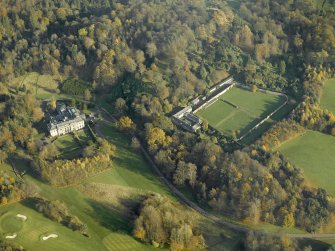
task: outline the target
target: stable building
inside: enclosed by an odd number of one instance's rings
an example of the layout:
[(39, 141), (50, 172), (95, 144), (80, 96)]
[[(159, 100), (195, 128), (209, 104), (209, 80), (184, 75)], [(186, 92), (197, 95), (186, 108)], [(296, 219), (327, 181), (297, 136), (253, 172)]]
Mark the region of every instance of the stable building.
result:
[(190, 132), (197, 132), (200, 128), (201, 130), (202, 121), (201, 119), (192, 113), (192, 107), (188, 106), (187, 106), (172, 116), (172, 121), (177, 125)]
[(85, 127), (85, 116), (80, 114), (79, 110), (73, 107), (68, 107), (64, 104), (62, 103), (57, 103), (57, 115), (55, 116), (51, 116), (47, 128), (49, 132), (52, 137), (63, 135), (68, 133), (82, 129)]

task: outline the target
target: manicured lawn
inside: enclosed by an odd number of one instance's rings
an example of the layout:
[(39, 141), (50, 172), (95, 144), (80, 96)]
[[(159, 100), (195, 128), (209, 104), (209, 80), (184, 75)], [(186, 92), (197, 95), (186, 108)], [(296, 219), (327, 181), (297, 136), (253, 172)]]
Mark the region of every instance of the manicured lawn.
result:
[(76, 140), (72, 134), (68, 134), (57, 137), (57, 138), (53, 143), (57, 148), (60, 154), (60, 156), (58, 157), (65, 159), (69, 159), (77, 157), (81, 154), (88, 141), (92, 139), (89, 133), (86, 129), (82, 130), (81, 130), (74, 132), (78, 137), (79, 138), (79, 142)]
[(292, 110), (294, 108), (296, 104), (294, 100), (290, 100), (293, 101), (288, 103), (283, 107), (268, 120), (265, 122), (260, 126), (254, 130), (248, 135), (240, 141), (240, 143), (245, 144), (250, 144), (254, 142), (266, 131), (276, 122), (280, 121), (280, 120), (288, 115)]
[[(13, 240), (22, 245), (29, 250), (48, 250), (52, 251), (65, 250), (72, 250), (76, 251), (87, 250), (100, 250), (104, 247), (99, 242), (93, 238), (88, 238), (63, 226), (44, 217), (44, 216), (28, 206), (18, 203), (17, 203), (0, 208), (1, 213), (5, 212), (5, 214), (0, 217), (1, 231), (3, 236), (9, 234), (16, 233), (17, 237)], [(21, 223), (21, 227), (15, 231), (10, 231), (5, 225), (11, 220), (16, 220), (16, 214), (20, 214), (27, 216), (27, 221)], [(50, 234), (55, 234), (59, 235), (59, 238), (46, 240), (46, 241), (41, 240), (41, 236)]]
[(87, 144), (88, 141), (93, 140), (88, 129), (83, 129), (85, 130), (80, 130), (75, 132), (76, 135), (78, 136), (80, 143), (84, 145)]
[(226, 135), (230, 136), (236, 131), (239, 137), (252, 128), (259, 122), (278, 107), (285, 101), (285, 97), (264, 93), (259, 91), (254, 93), (234, 86), (232, 89), (225, 93), (213, 104), (199, 111), (197, 115), (207, 120), (209, 124)]
[(139, 251), (146, 250), (150, 251), (157, 250), (157, 249), (151, 246), (145, 246), (144, 248), (144, 245), (140, 243), (135, 241), (132, 237), (122, 234), (116, 233), (111, 233), (111, 234), (107, 236), (103, 239), (103, 243), (106, 247), (108, 250), (129, 251)]
[(77, 149), (79, 146), (71, 134), (68, 134), (64, 135), (57, 137), (57, 139), (53, 142), (60, 152), (68, 152)]
[(77, 157), (81, 154), (83, 150), (78, 142), (74, 139), (73, 135), (69, 134), (65, 135), (63, 135), (58, 137), (53, 143), (57, 148), (59, 152), (59, 158), (65, 159), (69, 159)]
[(213, 127), (216, 127), (219, 123), (220, 125), (221, 120), (218, 119), (218, 113), (223, 119), (223, 120), (236, 110), (233, 106), (228, 104), (222, 100), (220, 99), (208, 107), (199, 111), (197, 114), (198, 115), (205, 118)]
[(279, 149), (286, 157), (298, 167), (302, 169), (305, 176), (310, 183), (314, 186), (323, 188), (333, 195), (335, 195), (335, 184), (334, 180), (335, 174), (335, 137), (317, 132), (313, 131), (307, 131), (306, 133), (282, 145)]
[(323, 93), (320, 102), (322, 107), (323, 107), (327, 109), (334, 114), (335, 114), (335, 79), (333, 79), (325, 81), (324, 86)]

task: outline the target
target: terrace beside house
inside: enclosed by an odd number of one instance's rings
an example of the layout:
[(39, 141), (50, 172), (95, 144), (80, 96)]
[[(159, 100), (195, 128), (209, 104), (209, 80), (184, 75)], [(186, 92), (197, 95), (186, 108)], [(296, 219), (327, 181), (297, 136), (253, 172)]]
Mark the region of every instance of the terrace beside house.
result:
[(49, 132), (52, 137), (57, 136), (63, 135), (71, 132), (79, 130), (85, 127), (85, 115), (81, 115), (79, 111), (75, 108), (73, 107), (68, 107), (63, 103), (59, 102), (56, 107), (57, 113), (55, 116), (50, 116), (50, 120), (47, 126)]

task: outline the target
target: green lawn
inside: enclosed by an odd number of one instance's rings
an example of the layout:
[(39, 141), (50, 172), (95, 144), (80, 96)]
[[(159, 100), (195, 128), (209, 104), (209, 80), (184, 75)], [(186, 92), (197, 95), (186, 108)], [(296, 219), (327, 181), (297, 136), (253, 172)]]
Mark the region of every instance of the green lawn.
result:
[(287, 142), (281, 146), (279, 150), (292, 162), (298, 167), (302, 169), (307, 180), (314, 186), (323, 188), (333, 195), (335, 195), (335, 184), (334, 180), (335, 174), (335, 137), (317, 132), (313, 131), (307, 131), (306, 133), (294, 139)]
[(59, 158), (65, 159), (69, 159), (77, 157), (81, 154), (83, 150), (80, 144), (74, 139), (73, 135), (69, 134), (67, 134), (65, 135), (59, 136), (53, 143), (57, 148), (59, 152)]
[(79, 138), (79, 142), (76, 140), (72, 134), (68, 134), (57, 137), (57, 138), (53, 143), (57, 148), (60, 154), (59, 158), (66, 159), (71, 159), (80, 156), (83, 150), (83, 147), (85, 147), (88, 141), (92, 139), (89, 133), (86, 129), (82, 130), (81, 130), (74, 132), (78, 137)]
[(270, 113), (281, 105), (285, 101), (285, 97), (264, 93), (259, 91), (254, 93), (234, 86), (232, 89), (225, 93), (213, 104), (199, 111), (197, 115), (207, 120), (211, 126), (225, 134), (231, 136), (235, 130), (240, 137), (242, 135), (252, 128)]
[[(106, 201), (106, 203), (99, 202), (82, 192), (79, 187), (59, 188), (55, 188), (45, 184), (35, 178), (29, 173), (23, 177), (25, 180), (34, 184), (38, 187), (40, 195), (50, 200), (62, 200), (67, 204), (71, 213), (77, 216), (88, 225), (90, 239), (61, 225), (53, 222), (43, 216), (34, 210), (29, 202), (16, 203), (0, 207), (0, 226), (7, 229), (1, 233), (10, 233), (17, 231), (18, 236), (14, 241), (31, 250), (37, 251), (42, 250), (54, 251), (63, 250), (77, 250), (90, 251), (101, 250), (120, 251), (134, 251), (154, 250), (151, 246), (144, 245), (136, 240), (131, 236), (131, 219), (118, 209), (116, 205), (111, 202)], [(119, 133), (113, 125), (106, 124), (103, 129), (110, 139), (117, 147), (117, 156), (114, 165), (112, 169), (84, 181), (85, 184), (96, 183), (102, 183), (121, 186), (138, 191), (144, 194), (155, 192), (174, 198), (169, 191), (159, 180), (151, 170), (149, 165), (140, 154), (130, 149), (128, 145), (130, 141), (129, 137)], [(8, 220), (8, 212), (15, 215), (20, 213), (28, 216), (28, 221), (23, 223), (23, 228), (15, 229), (15, 224)], [(59, 238), (45, 241), (40, 240), (41, 235), (47, 233), (55, 233), (59, 235)], [(29, 171), (29, 167), (25, 161), (16, 161), (15, 164), (18, 169), (24, 169)], [(71, 146), (66, 136), (62, 142), (62, 146)], [(0, 167), (0, 169), (11, 173), (8, 165)]]
[(36, 97), (42, 99), (49, 98), (59, 93), (58, 86), (58, 79), (59, 77), (46, 74), (42, 75), (36, 72), (32, 72), (16, 78), (12, 80), (9, 84), (10, 86), (15, 88), (25, 86), (27, 90), (30, 90), (34, 95), (35, 93)]
[(335, 79), (333, 79), (325, 81), (324, 86), (323, 93), (320, 102), (322, 107), (323, 107), (327, 109), (334, 114), (335, 114)]
[[(143, 156), (129, 147), (131, 138), (118, 132), (113, 124), (106, 123), (100, 128), (111, 142), (117, 146), (117, 155), (112, 169), (93, 177), (86, 179), (79, 187), (55, 188), (41, 182), (28, 173), (23, 179), (34, 184), (38, 187), (40, 195), (50, 200), (62, 200), (68, 205), (70, 213), (77, 216), (88, 225), (90, 238), (85, 237), (78, 233), (51, 221), (35, 211), (29, 201), (0, 207), (0, 227), (6, 226), (8, 233), (15, 231), (19, 234), (15, 241), (30, 250), (38, 251), (75, 250), (91, 251), (92, 250), (130, 251), (155, 250), (150, 246), (145, 245), (135, 240), (131, 235), (131, 224), (132, 218), (126, 215), (124, 208), (129, 208), (129, 203), (136, 194), (142, 195), (154, 192), (167, 196), (176, 201), (177, 200), (151, 170), (150, 166)], [(222, 228), (212, 227), (201, 217), (201, 229), (206, 229), (204, 233), (210, 250), (226, 249), (231, 250), (242, 236)], [(1, 223), (9, 218), (8, 211), (14, 216), (19, 213), (28, 216), (28, 221), (23, 223), (23, 227), (17, 226), (11, 222)], [(60, 238), (43, 241), (39, 238), (46, 233), (57, 233)], [(30, 170), (26, 162), (17, 160), (14, 165), (19, 169)], [(97, 193), (82, 189), (87, 185), (89, 190), (91, 185), (102, 187)], [(9, 165), (4, 165), (0, 169), (10, 172)], [(115, 194), (119, 197), (102, 202), (103, 198), (115, 197)], [(125, 198), (126, 203), (123, 208), (119, 206)], [(220, 235), (221, 231), (225, 233), (225, 239)]]
[(74, 141), (73, 135), (69, 134), (67, 134), (57, 137), (57, 138), (53, 143), (58, 149), (61, 153), (64, 152), (68, 152), (77, 149), (79, 146), (75, 140)]
[(170, 193), (168, 188), (162, 185), (157, 176), (153, 175), (152, 171), (148, 165), (149, 165), (142, 155), (130, 149), (130, 137), (127, 136), (118, 132), (114, 125), (105, 123), (102, 128), (103, 133), (111, 142), (117, 146), (117, 157), (114, 161), (113, 168), (110, 172), (107, 172), (89, 179), (90, 182), (119, 185), (151, 191), (166, 195), (172, 198), (173, 197)]

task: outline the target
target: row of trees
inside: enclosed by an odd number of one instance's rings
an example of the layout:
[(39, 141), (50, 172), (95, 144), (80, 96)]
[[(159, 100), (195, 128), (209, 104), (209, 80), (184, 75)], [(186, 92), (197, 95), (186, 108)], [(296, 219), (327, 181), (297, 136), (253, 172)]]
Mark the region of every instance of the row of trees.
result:
[(309, 244), (308, 246), (301, 241), (297, 241), (297, 240), (286, 237), (279, 237), (262, 234), (255, 232), (251, 231), (247, 233), (244, 243), (244, 247), (246, 251), (261, 251), (276, 250), (299, 251), (311, 251), (313, 250), (311, 246)]
[[(52, 185), (59, 186), (64, 186), (78, 183), (85, 178), (102, 171), (112, 167), (112, 160), (115, 155), (116, 147), (104, 139), (98, 138), (96, 145), (87, 146), (84, 150), (83, 153), (85, 157), (68, 160), (57, 159), (57, 152), (50, 152), (53, 149), (52, 144), (44, 146), (37, 156), (36, 154), (31, 163), (32, 168), (35, 170), (42, 179)], [(44, 149), (50, 149), (45, 151)]]
[(46, 199), (40, 198), (34, 198), (36, 210), (53, 221), (60, 223), (74, 231), (78, 231), (84, 235), (87, 236), (87, 232), (88, 230), (87, 225), (82, 222), (79, 218), (75, 216), (70, 214), (68, 209), (65, 203), (61, 201), (56, 200), (54, 201), (50, 201)]
[(10, 242), (6, 241), (0, 240), (0, 250), (7, 251), (26, 251), (26, 249), (22, 247), (22, 246), (12, 242), (11, 240)]
[(270, 129), (264, 134), (263, 133), (262, 137), (254, 144), (261, 148), (268, 151), (275, 149), (280, 146), (280, 145), (286, 141), (304, 133), (305, 131), (304, 127), (303, 127), (293, 120), (287, 119), (277, 123)]
[(298, 122), (300, 125), (309, 129), (315, 130), (329, 134), (335, 135), (335, 115), (331, 112), (324, 108), (320, 105), (320, 101), (322, 94), (323, 90), (323, 86), (324, 80), (334, 77), (334, 69), (330, 68), (324, 69), (322, 66), (318, 67), (314, 67), (308, 66), (304, 75), (305, 80), (303, 87), (303, 94), (302, 101), (290, 115), (290, 118)]

